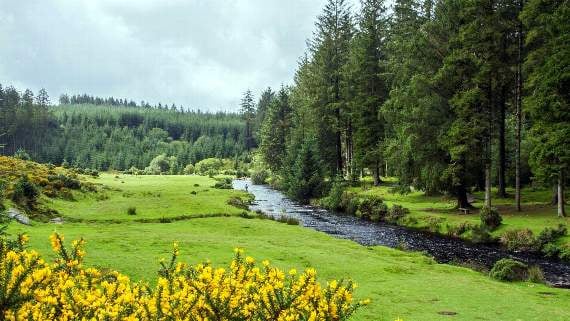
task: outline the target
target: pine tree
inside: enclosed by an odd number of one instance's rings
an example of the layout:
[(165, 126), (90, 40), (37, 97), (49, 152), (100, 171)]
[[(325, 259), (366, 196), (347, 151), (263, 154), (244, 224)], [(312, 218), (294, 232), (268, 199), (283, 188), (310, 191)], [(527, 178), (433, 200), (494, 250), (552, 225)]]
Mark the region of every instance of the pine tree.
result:
[(346, 100), (343, 96), (343, 88), (346, 84), (343, 75), (343, 70), (348, 60), (350, 43), (353, 33), (353, 24), (350, 10), (345, 0), (329, 0), (316, 23), (316, 31), (310, 44), (310, 49), (312, 56), (311, 64), (313, 76), (312, 93), (314, 97), (312, 103), (315, 114), (323, 121), (316, 129), (320, 155), (331, 172), (342, 174), (344, 167), (342, 144), (342, 133), (347, 130), (349, 122), (348, 115), (345, 116)]
[(292, 110), (289, 103), (289, 95), (286, 89), (282, 87), (276, 98), (272, 100), (270, 104), (260, 132), (260, 152), (265, 162), (273, 172), (277, 173), (282, 170), (283, 165), (287, 150), (287, 144), (291, 128), (291, 114)]
[(521, 16), (527, 31), (526, 43), (529, 52), (524, 65), (528, 77), (525, 86), (529, 94), (524, 100), (525, 108), (533, 120), (532, 129), (533, 145), (530, 157), (534, 175), (548, 182), (553, 182), (557, 185), (558, 203), (558, 216), (565, 216), (565, 204), (564, 199), (565, 175), (570, 165), (570, 99), (568, 88), (570, 84), (570, 48), (568, 44), (570, 40), (570, 9), (566, 1), (529, 0)]
[(253, 129), (255, 118), (255, 107), (254, 100), (252, 92), (248, 89), (244, 94), (241, 103), (241, 113), (245, 123), (244, 144), (247, 151), (250, 151), (255, 145), (253, 134)]
[(388, 88), (385, 77), (386, 55), (384, 44), (387, 33), (387, 26), (384, 15), (385, 9), (383, 0), (362, 0), (359, 18), (359, 28), (352, 42), (350, 60), (347, 66), (347, 77), (352, 85), (347, 96), (351, 96), (350, 106), (352, 123), (354, 127), (354, 155), (356, 164), (360, 169), (367, 168), (372, 170), (375, 186), (380, 183), (380, 171), (382, 159), (382, 148), (384, 137), (384, 122), (380, 112), (380, 106), (386, 101), (388, 94)]

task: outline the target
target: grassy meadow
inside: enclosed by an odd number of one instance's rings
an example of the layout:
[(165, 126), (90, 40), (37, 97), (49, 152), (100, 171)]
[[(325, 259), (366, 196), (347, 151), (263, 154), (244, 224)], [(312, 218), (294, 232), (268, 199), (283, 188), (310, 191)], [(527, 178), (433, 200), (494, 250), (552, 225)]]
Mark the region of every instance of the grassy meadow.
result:
[[(53, 257), (47, 237), (54, 231), (64, 234), (66, 242), (82, 237), (87, 240), (86, 265), (118, 270), (136, 280), (155, 281), (160, 259), (169, 257), (173, 242), (179, 241), (182, 260), (193, 263), (209, 260), (216, 266), (227, 264), (233, 256), (232, 249), (238, 246), (260, 261), (266, 258), (283, 269), (313, 267), (317, 269), (321, 280), (351, 278), (359, 284), (356, 294), (359, 299), (370, 298), (372, 303), (358, 312), (352, 320), (393, 320), (398, 317), (407, 320), (570, 320), (570, 291), (529, 283), (504, 283), (493, 280), (481, 273), (460, 267), (437, 264), (431, 259), (418, 253), (409, 253), (383, 247), (366, 247), (298, 226), (292, 226), (268, 220), (242, 218), (237, 215), (243, 211), (226, 204), (231, 196), (245, 197), (245, 193), (232, 190), (220, 190), (210, 187), (216, 182), (211, 178), (196, 176), (135, 176), (102, 174), (100, 178), (88, 178), (92, 182), (108, 186), (98, 193), (75, 193), (75, 201), (54, 200), (51, 204), (65, 218), (75, 220), (64, 224), (34, 223), (31, 227), (11, 223), (9, 233), (27, 233), (31, 238), (30, 246), (38, 250), (47, 257)], [(420, 196), (408, 195), (411, 204), (405, 204), (393, 194), (386, 194), (387, 201), (410, 206), (415, 203), (414, 214), (419, 216), (428, 203), (419, 203)], [(182, 216), (187, 219), (165, 223), (152, 221), (164, 217), (173, 218)], [(127, 214), (128, 207), (136, 207), (136, 215)], [(229, 215), (222, 217), (205, 217), (219, 214)], [(367, 192), (381, 192), (383, 189), (372, 189)], [(433, 198), (433, 206), (442, 203)], [(149, 221), (135, 221), (142, 218)]]
[[(239, 215), (243, 210), (227, 204), (227, 200), (232, 196), (247, 198), (247, 194), (243, 192), (213, 188), (215, 181), (209, 177), (199, 176), (178, 176), (156, 175), (143, 176), (102, 173), (99, 178), (89, 178), (90, 181), (102, 186), (97, 193), (74, 193), (75, 201), (68, 201), (61, 199), (52, 199), (50, 206), (62, 214), (64, 218), (70, 218), (76, 221), (123, 221), (173, 219), (188, 217), (231, 215)], [(136, 208), (136, 215), (128, 215), (128, 208)]]

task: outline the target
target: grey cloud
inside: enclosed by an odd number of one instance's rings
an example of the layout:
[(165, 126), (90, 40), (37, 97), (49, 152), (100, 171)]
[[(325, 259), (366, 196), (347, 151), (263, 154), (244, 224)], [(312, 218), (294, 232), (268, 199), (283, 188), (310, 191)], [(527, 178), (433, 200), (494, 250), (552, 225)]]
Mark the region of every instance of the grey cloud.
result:
[(299, 58), (305, 50), (305, 40), (311, 35), (316, 17), (320, 12), (326, 0), (265, 1), (261, 0), (0, 0), (0, 82), (37, 90), (44, 86), (54, 98), (63, 93), (91, 93), (95, 95), (123, 97), (154, 102), (174, 103), (188, 107), (215, 110), (236, 108), (242, 92), (249, 87), (257, 93), (267, 86), (276, 87), (291, 80)]

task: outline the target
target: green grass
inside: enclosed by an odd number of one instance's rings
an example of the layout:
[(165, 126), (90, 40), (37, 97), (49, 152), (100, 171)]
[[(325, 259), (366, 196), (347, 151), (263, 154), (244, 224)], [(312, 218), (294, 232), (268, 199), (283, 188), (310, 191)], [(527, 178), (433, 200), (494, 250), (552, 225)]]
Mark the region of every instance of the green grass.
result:
[[(107, 186), (96, 193), (74, 193), (76, 201), (71, 202), (59, 199), (52, 200), (50, 206), (58, 211), (62, 216), (78, 220), (101, 221), (124, 221), (169, 219), (174, 218), (225, 215), (237, 215), (244, 211), (226, 203), (230, 196), (246, 197), (245, 193), (232, 190), (222, 190), (213, 188), (215, 180), (207, 177), (199, 176), (148, 176), (118, 175), (103, 173), (98, 179), (88, 178), (89, 181)], [(131, 207), (136, 207), (136, 215), (128, 215), (127, 210)]]
[(194, 263), (209, 259), (217, 266), (230, 262), (233, 247), (241, 247), (259, 260), (268, 259), (280, 267), (302, 269), (309, 266), (316, 267), (322, 280), (334, 278), (353, 278), (359, 285), (356, 295), (360, 298), (371, 298), (373, 303), (358, 313), (354, 320), (394, 320), (398, 315), (407, 320), (444, 320), (437, 312), (448, 311), (459, 313), (454, 319), (461, 320), (568, 320), (570, 316), (570, 291), (548, 288), (542, 285), (523, 283), (511, 284), (495, 281), (480, 273), (463, 268), (433, 263), (431, 259), (415, 253), (407, 253), (382, 247), (364, 247), (350, 241), (335, 239), (327, 235), (304, 228), (265, 220), (234, 218), (205, 218), (168, 224), (149, 223), (95, 224), (76, 223), (57, 226), (45, 224), (33, 227), (12, 226), (10, 231), (14, 233), (26, 232), (32, 236), (31, 246), (46, 254), (50, 254), (48, 236), (55, 230), (64, 234), (68, 242), (75, 238), (84, 237), (87, 241), (87, 265), (117, 269), (135, 279), (154, 280), (160, 257), (168, 258), (172, 243), (179, 240), (182, 253), (182, 260)]
[[(356, 186), (349, 189), (360, 195), (380, 197), (388, 205), (398, 204), (410, 209), (410, 215), (419, 221), (413, 227), (427, 227), (430, 216), (441, 220), (439, 232), (446, 233), (446, 224), (455, 225), (465, 222), (476, 224), (480, 222), (478, 211), (483, 205), (483, 193), (475, 193), (474, 209), (469, 215), (464, 215), (455, 209), (456, 203), (455, 199), (443, 196), (425, 196), (421, 191), (415, 191), (404, 195), (392, 192), (392, 188), (387, 186), (369, 187), (365, 189)], [(503, 218), (503, 224), (496, 230), (492, 234), (499, 237), (505, 230), (514, 229), (529, 228), (536, 234), (540, 233), (545, 227), (555, 227), (562, 223), (570, 226), (570, 217), (562, 218), (557, 217), (556, 207), (549, 205), (551, 195), (551, 191), (545, 190), (539, 190), (523, 189), (521, 197), (522, 201), (522, 212), (517, 212), (514, 206), (514, 191), (508, 190), (509, 198), (500, 198), (494, 197), (492, 200), (493, 206), (497, 207)], [(570, 235), (562, 238), (562, 242), (570, 242)]]
[[(321, 282), (331, 279), (351, 278), (359, 284), (356, 295), (359, 299), (370, 298), (372, 303), (358, 312), (352, 320), (393, 320), (400, 317), (407, 321), (416, 320), (570, 320), (570, 291), (550, 288), (543, 285), (527, 283), (504, 283), (493, 280), (481, 273), (464, 268), (434, 263), (432, 259), (417, 253), (409, 253), (383, 247), (365, 247), (351, 241), (338, 239), (310, 229), (266, 220), (231, 217), (202, 218), (166, 223), (135, 223), (126, 211), (129, 206), (137, 206), (137, 217), (145, 215), (150, 218), (166, 215), (173, 216), (185, 214), (198, 216), (202, 213), (217, 213), (226, 210), (233, 215), (242, 211), (225, 206), (228, 197), (244, 193), (211, 189), (214, 180), (197, 176), (177, 177), (170, 176), (152, 177), (122, 176), (118, 179), (106, 174), (96, 181), (121, 190), (108, 191), (109, 200), (97, 202), (92, 195), (72, 202), (58, 200), (54, 205), (67, 216), (84, 218), (84, 222), (68, 223), (61, 225), (36, 223), (32, 226), (10, 225), (9, 233), (28, 233), (31, 238), (30, 246), (38, 250), (47, 257), (53, 257), (49, 245), (48, 236), (55, 231), (65, 234), (66, 243), (81, 237), (86, 238), (86, 265), (119, 270), (134, 279), (154, 282), (160, 258), (168, 258), (174, 241), (180, 242), (182, 261), (195, 263), (210, 259), (215, 266), (227, 264), (232, 259), (234, 247), (240, 247), (259, 260), (268, 259), (283, 269), (313, 267), (318, 270)], [(201, 185), (196, 190), (209, 189), (199, 201), (188, 194), (196, 183)], [(161, 197), (142, 196), (160, 190)], [(456, 316), (444, 316), (443, 312), (456, 312)]]

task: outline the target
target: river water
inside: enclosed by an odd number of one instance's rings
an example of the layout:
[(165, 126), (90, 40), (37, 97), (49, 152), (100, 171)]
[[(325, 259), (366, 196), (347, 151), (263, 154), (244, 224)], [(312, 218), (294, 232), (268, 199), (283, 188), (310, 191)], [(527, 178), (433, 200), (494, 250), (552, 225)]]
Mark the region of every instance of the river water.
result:
[(539, 265), (544, 273), (546, 281), (553, 286), (559, 287), (570, 288), (570, 265), (560, 262), (525, 253), (511, 253), (497, 246), (489, 245), (475, 245), (459, 239), (444, 237), (425, 232), (389, 224), (372, 222), (352, 216), (336, 213), (312, 206), (300, 204), (288, 198), (280, 192), (264, 185), (253, 185), (247, 180), (233, 180), (234, 189), (245, 190), (247, 185), (248, 191), (255, 196), (255, 200), (249, 209), (262, 211), (268, 215), (276, 217), (287, 216), (297, 219), (305, 227), (326, 233), (338, 238), (348, 239), (365, 246), (381, 245), (396, 248), (403, 248), (413, 251), (421, 251), (427, 253), (440, 263), (452, 263), (482, 266), (490, 269), (495, 262), (503, 258), (512, 258), (530, 265)]

